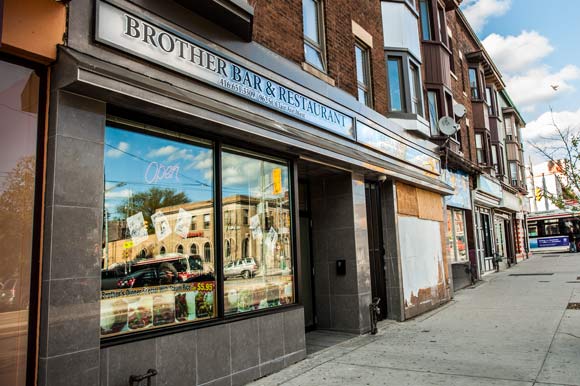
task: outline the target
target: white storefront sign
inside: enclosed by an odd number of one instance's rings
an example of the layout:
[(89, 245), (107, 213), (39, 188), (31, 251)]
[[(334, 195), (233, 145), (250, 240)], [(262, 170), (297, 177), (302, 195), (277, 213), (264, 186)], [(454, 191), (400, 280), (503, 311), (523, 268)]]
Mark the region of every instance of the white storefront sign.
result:
[(213, 52), (202, 44), (176, 31), (160, 27), (139, 17), (126, 12), (110, 4), (100, 1), (97, 6), (96, 37), (97, 41), (114, 47), (202, 81), (206, 82), (235, 94), (323, 128), (354, 139), (355, 122), (353, 118), (274, 81), (260, 75), (224, 57)]

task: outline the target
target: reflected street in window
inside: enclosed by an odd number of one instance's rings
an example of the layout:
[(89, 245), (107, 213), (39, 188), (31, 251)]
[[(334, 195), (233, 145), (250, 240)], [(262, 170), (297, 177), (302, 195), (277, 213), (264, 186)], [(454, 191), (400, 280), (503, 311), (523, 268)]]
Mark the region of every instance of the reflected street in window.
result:
[(291, 239), (290, 203), (288, 165), (280, 161), (260, 159), (254, 156), (227, 151), (222, 155), (222, 180), (223, 214), (224, 221), (223, 236), (227, 243), (224, 253), (224, 306), (226, 315), (274, 307), (292, 303), (294, 298)]

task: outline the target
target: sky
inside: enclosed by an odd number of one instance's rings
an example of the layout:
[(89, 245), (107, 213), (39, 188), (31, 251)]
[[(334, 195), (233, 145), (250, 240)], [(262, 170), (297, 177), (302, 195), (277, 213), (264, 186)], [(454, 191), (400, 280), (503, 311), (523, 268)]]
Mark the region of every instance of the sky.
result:
[(580, 0), (464, 0), (461, 7), (467, 18), (499, 69), (507, 86), (507, 90), (526, 121), (526, 127), (523, 132), (527, 163), (530, 155), (533, 163), (541, 162), (542, 158), (530, 148), (529, 143), (542, 143), (543, 138), (550, 137), (554, 134), (552, 119), (561, 129), (570, 128), (580, 131), (580, 17)]

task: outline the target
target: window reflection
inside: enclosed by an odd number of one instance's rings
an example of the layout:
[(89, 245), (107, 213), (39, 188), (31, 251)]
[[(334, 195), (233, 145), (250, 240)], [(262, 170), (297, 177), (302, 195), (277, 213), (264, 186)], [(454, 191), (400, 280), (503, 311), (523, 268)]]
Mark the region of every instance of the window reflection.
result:
[(213, 151), (205, 144), (184, 143), (108, 126), (105, 135), (105, 177), (104, 230), (102, 270), (101, 333), (107, 336), (214, 317), (216, 312), (214, 265), (213, 250), (204, 250), (204, 258), (197, 254), (197, 245), (208, 245), (213, 241), (214, 233), (211, 226), (213, 214)]
[(32, 249), (36, 159), (36, 151), (38, 127), (37, 117), (40, 79), (31, 69), (5, 62), (0, 61), (0, 155), (0, 249), (5, 252), (0, 255), (0, 330), (2, 337), (2, 346), (0, 350), (0, 385), (25, 385), (26, 366)]
[(402, 79), (402, 67), (401, 58), (393, 57), (388, 58), (388, 77), (389, 85), (390, 107), (391, 111), (402, 111), (403, 109)]
[(278, 306), (293, 302), (294, 297), (290, 226), (290, 212), (288, 166), (283, 163), (255, 158), (230, 152), (224, 152), (222, 158), (222, 186), (224, 229), (223, 234), (228, 243), (224, 252), (224, 306), (226, 315)]

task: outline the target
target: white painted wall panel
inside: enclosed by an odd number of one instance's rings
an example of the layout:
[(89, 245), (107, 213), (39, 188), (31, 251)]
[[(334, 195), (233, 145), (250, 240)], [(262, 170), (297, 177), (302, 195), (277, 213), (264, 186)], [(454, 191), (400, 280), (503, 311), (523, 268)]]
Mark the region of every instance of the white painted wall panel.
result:
[(439, 279), (439, 272), (444, 272), (440, 227), (440, 223), (435, 221), (421, 219), (414, 217), (402, 216), (398, 216), (401, 263), (402, 267), (404, 296), (407, 305), (411, 305), (412, 296), (416, 296), (421, 288), (433, 288), (437, 286)]
[(381, 3), (382, 11), (382, 19), (384, 38), (384, 47), (408, 49), (416, 58), (421, 59), (418, 25), (418, 20), (416, 16), (405, 4), (384, 1)]

